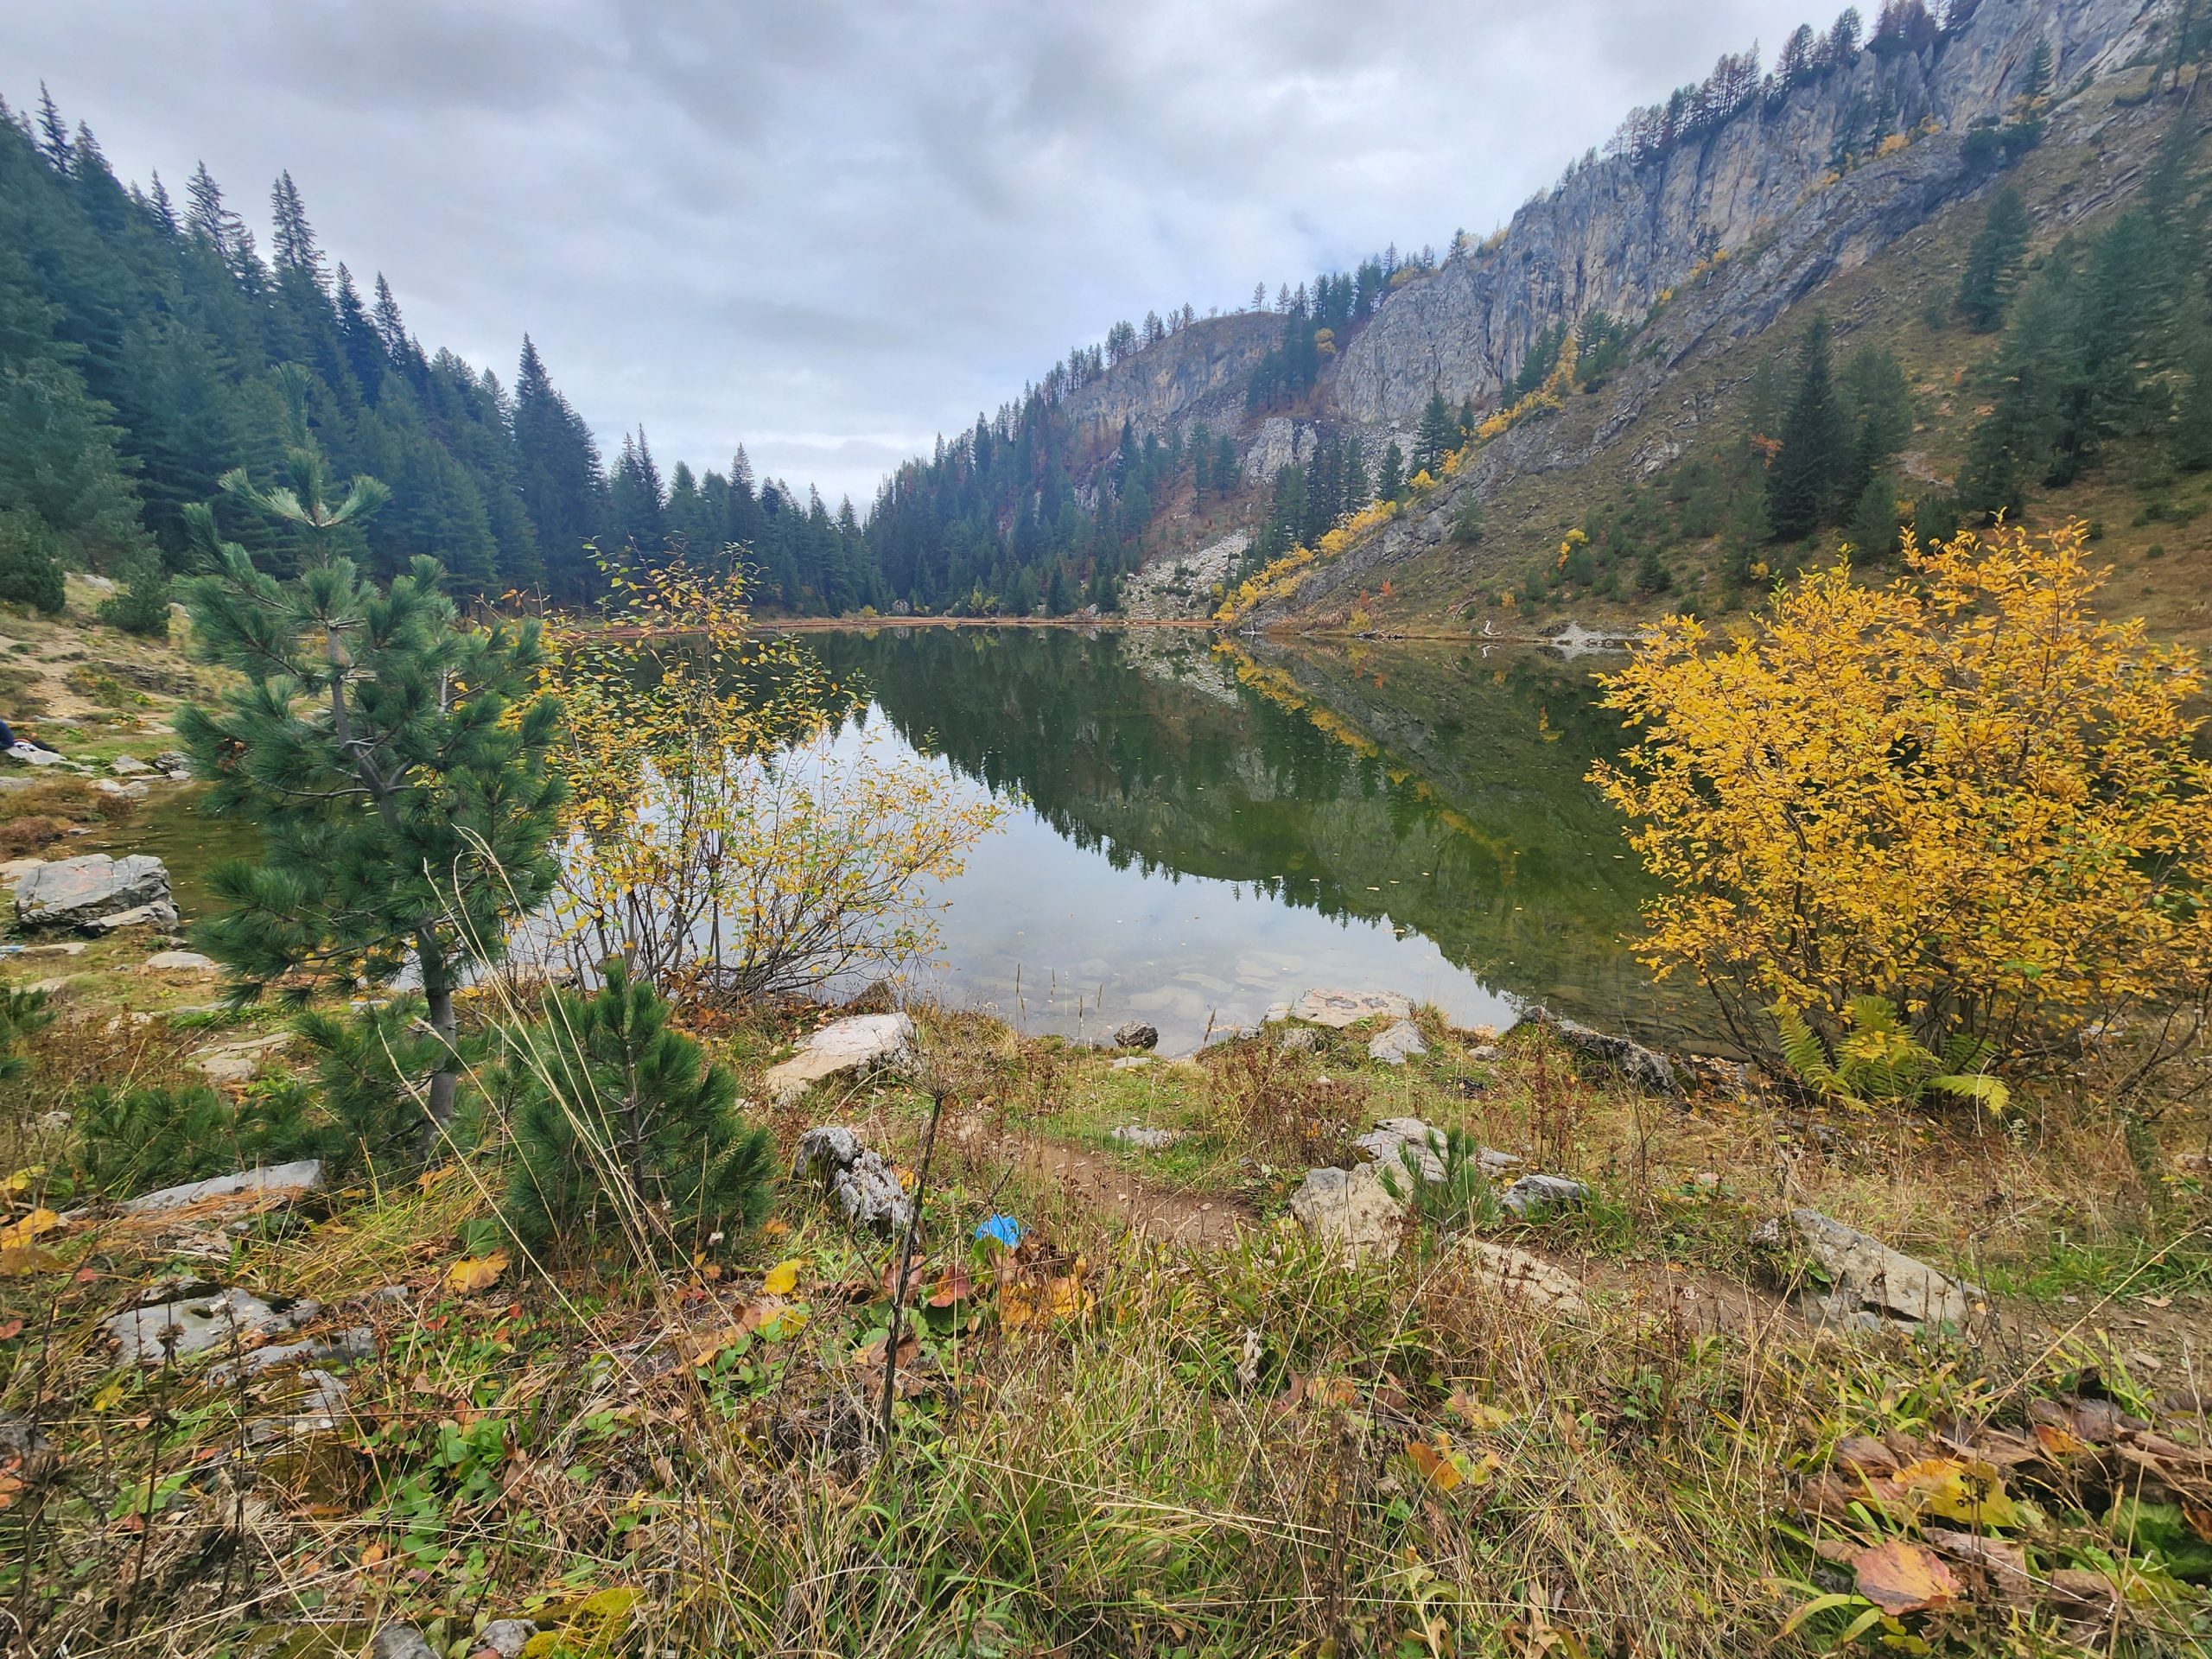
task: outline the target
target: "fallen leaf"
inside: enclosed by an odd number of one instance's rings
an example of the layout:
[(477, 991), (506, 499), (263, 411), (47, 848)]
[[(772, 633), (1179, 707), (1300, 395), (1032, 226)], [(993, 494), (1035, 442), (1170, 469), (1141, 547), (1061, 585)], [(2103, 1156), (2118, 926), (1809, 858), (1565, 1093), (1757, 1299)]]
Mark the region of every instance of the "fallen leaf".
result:
[(55, 1271), (67, 1267), (64, 1260), (54, 1251), (35, 1245), (18, 1244), (0, 1249), (0, 1276), (18, 1277), (41, 1272)]
[(2184, 1501), (2181, 1505), (2185, 1520), (2191, 1531), (2200, 1539), (2212, 1544), (2212, 1508), (2202, 1507)]
[(498, 1281), (508, 1264), (509, 1258), (506, 1250), (499, 1249), (481, 1257), (466, 1258), (454, 1263), (446, 1274), (444, 1281), (448, 1290), (462, 1294), (474, 1294), (488, 1288)]
[(2032, 1607), (2035, 1598), (2024, 1546), (2018, 1542), (1931, 1528), (1925, 1535), (1931, 1545), (1948, 1556), (1981, 1569), (1991, 1587), (2007, 1605), (2024, 1610)]
[(1007, 1284), (1001, 1295), (1001, 1320), (1007, 1330), (1035, 1328), (1054, 1321), (1085, 1316), (1096, 1308), (1096, 1297), (1079, 1276), (1083, 1263), (1078, 1261), (1076, 1272), (1051, 1279), (1042, 1287), (1020, 1282)]
[(2076, 1455), (2093, 1450), (2090, 1445), (2064, 1427), (2037, 1421), (2033, 1426), (2035, 1435), (2044, 1453), (2054, 1458)]
[(2006, 1495), (1997, 1471), (1988, 1464), (1934, 1457), (1899, 1469), (1893, 1480), (1920, 1511), (1966, 1523), (2010, 1529), (2022, 1525), (2025, 1517), (2020, 1508)]
[(53, 1210), (42, 1207), (35, 1209), (18, 1221), (0, 1229), (0, 1250), (27, 1246), (41, 1235), (54, 1230), (61, 1225), (59, 1216)]
[(1452, 1491), (1464, 1486), (1484, 1485), (1503, 1465), (1494, 1452), (1484, 1452), (1478, 1459), (1449, 1445), (1440, 1435), (1435, 1443), (1417, 1439), (1408, 1440), (1406, 1449), (1408, 1459), (1427, 1481), (1440, 1491)]
[(0, 1185), (0, 1190), (18, 1193), (29, 1192), (48, 1172), (45, 1165), (32, 1165), (13, 1171)]
[(1887, 1476), (1894, 1474), (1898, 1467), (1898, 1459), (1882, 1441), (1866, 1435), (1853, 1435), (1846, 1438), (1836, 1448), (1832, 1461), (1837, 1466), (1850, 1469), (1864, 1476)]
[(1464, 1391), (1455, 1391), (1446, 1401), (1446, 1408), (1460, 1417), (1472, 1428), (1480, 1431), (1496, 1430), (1511, 1423), (1512, 1415), (1494, 1405), (1479, 1400)]
[(0, 1341), (10, 1340), (20, 1335), (25, 1325), (22, 1318), (12, 1318), (0, 1324)]
[(764, 1277), (762, 1287), (765, 1294), (776, 1296), (790, 1295), (795, 1289), (803, 1263), (801, 1260), (795, 1258), (785, 1261), (771, 1269)]
[(974, 1287), (965, 1268), (957, 1264), (950, 1268), (931, 1289), (927, 1298), (927, 1306), (933, 1308), (943, 1308), (972, 1298)]
[(1857, 1554), (1851, 1559), (1859, 1592), (1891, 1618), (1955, 1605), (1961, 1595), (1961, 1583), (1935, 1553), (1923, 1546), (1900, 1539), (1893, 1539)]

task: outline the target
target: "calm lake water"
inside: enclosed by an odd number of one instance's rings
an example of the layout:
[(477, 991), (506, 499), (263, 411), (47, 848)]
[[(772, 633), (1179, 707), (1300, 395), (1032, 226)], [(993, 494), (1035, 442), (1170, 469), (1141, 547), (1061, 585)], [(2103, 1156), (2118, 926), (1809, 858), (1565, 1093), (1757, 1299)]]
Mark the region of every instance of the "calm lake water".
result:
[(1655, 987), (1623, 947), (1646, 888), (1615, 817), (1583, 779), (1592, 760), (1618, 745), (1618, 717), (1596, 708), (1588, 666), (1535, 655), (1402, 645), (1282, 649), (1168, 631), (887, 629), (804, 636), (805, 647), (868, 690), (869, 727), (943, 762), (966, 788), (995, 792), (1013, 807), (960, 877), (943, 885), (939, 962), (914, 976), (923, 988), (957, 1004), (987, 1006), (1025, 1030), (1103, 1039), (1125, 1019), (1156, 1023), (1168, 1052), (1185, 1050), (1316, 985), (1395, 990), (1437, 1003), (1460, 1023), (1507, 1025), (1529, 1001), (1610, 1027), (1676, 1037), (1696, 1027), (1698, 1009), (1680, 990)]

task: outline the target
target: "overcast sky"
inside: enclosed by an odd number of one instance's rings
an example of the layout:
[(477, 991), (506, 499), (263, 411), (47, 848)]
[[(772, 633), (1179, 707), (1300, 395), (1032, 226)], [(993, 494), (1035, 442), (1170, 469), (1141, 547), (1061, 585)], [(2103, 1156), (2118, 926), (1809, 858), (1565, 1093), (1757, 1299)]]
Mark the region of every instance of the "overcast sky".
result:
[(289, 167), (325, 249), (362, 282), (385, 271), (415, 333), (511, 378), (524, 331), (607, 447), (642, 421), (662, 464), (722, 465), (741, 440), (760, 472), (867, 502), (887, 467), (1000, 403), (1116, 320), (1185, 303), (1226, 310), (1395, 241), (1404, 249), (1492, 229), (1638, 102), (1650, 101), (1757, 37), (1770, 61), (1803, 0), (13, 0), (0, 8), (0, 92), (26, 109), (44, 77), (70, 121), (86, 120), (126, 180), (158, 169), (175, 193), (203, 158), (235, 206), (264, 227), (270, 181)]

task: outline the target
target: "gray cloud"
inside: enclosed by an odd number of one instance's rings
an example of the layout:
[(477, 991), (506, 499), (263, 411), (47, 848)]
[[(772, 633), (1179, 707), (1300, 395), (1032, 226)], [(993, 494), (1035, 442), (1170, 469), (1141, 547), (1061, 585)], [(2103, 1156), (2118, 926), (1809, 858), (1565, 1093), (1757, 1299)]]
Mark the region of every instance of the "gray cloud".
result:
[(990, 408), (1118, 318), (1183, 304), (1225, 309), (1395, 241), (1405, 248), (1492, 228), (1619, 118), (1757, 36), (1770, 54), (1797, 21), (1827, 22), (1781, 0), (1556, 0), (1552, 5), (1404, 0), (1355, 8), (1314, 0), (944, 1), (926, 7), (871, 0), (380, 0), (375, 4), (252, 0), (204, 10), (144, 0), (78, 0), (0, 10), (0, 59), (19, 106), (45, 77), (69, 117), (90, 123), (119, 172), (181, 183), (199, 158), (254, 217), (276, 171), (289, 168), (332, 257), (389, 276), (416, 333), (510, 376), (524, 330), (604, 440), (642, 421), (664, 464), (721, 465), (741, 441), (760, 469), (866, 502), (885, 467)]

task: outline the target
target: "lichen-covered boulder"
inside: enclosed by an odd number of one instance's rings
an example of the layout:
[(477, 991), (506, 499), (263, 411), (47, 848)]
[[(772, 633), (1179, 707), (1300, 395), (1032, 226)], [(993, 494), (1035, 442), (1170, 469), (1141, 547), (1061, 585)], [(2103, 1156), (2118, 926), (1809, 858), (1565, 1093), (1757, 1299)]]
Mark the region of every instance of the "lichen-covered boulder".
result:
[(18, 922), (28, 930), (93, 926), (102, 920), (140, 911), (166, 911), (170, 924), (175, 919), (168, 874), (161, 859), (136, 854), (118, 860), (102, 853), (46, 862), (25, 874), (16, 887), (15, 899)]

